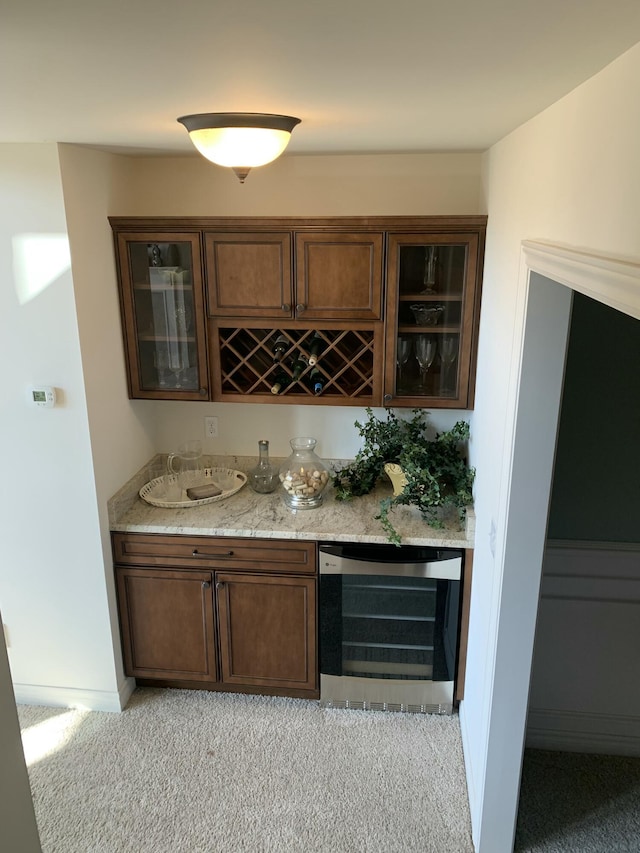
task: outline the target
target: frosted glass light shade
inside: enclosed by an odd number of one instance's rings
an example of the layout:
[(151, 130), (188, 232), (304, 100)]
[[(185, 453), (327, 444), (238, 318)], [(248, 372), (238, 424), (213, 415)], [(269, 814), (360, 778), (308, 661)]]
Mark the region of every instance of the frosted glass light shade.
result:
[(251, 167), (261, 166), (273, 161), (285, 150), (290, 138), (289, 132), (259, 128), (230, 128), (207, 129), (192, 131), (190, 137), (195, 147), (204, 157), (221, 166), (232, 167), (240, 165)]
[(195, 147), (203, 156), (216, 164), (234, 169), (242, 182), (251, 168), (269, 163), (282, 154), (288, 144), (293, 127), (301, 121), (296, 118), (287, 116), (251, 113), (212, 113), (184, 116), (178, 119), (186, 128)]

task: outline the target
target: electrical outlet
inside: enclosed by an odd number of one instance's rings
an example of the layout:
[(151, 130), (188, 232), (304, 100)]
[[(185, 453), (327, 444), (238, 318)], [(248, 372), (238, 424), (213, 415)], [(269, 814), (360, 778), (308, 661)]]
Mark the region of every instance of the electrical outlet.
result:
[(205, 424), (205, 437), (209, 439), (214, 439), (219, 437), (218, 424), (218, 416), (208, 416), (204, 418)]

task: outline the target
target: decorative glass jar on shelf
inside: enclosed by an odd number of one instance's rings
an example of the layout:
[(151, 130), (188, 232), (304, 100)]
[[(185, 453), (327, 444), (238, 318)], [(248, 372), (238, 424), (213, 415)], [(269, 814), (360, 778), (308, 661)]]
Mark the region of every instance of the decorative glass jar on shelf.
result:
[(299, 437), (289, 440), (293, 452), (280, 467), (280, 477), (284, 490), (284, 498), (286, 505), (293, 509), (309, 509), (319, 507), (323, 500), (322, 493), (326, 487), (329, 480), (329, 475), (326, 467), (314, 451), (317, 444), (317, 439), (309, 437)]

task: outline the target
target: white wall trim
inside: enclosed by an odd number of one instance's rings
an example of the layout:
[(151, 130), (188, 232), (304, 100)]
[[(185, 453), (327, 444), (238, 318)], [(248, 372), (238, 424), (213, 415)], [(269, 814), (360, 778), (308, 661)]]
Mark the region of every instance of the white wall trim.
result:
[(126, 706), (135, 687), (135, 680), (127, 677), (117, 692), (88, 690), (42, 685), (31, 685), (14, 683), (15, 702), (19, 705), (33, 705), (53, 707), (78, 708), (94, 711), (121, 712)]
[[(513, 352), (515, 382), (509, 390), (509, 406), (514, 418), (506, 424), (505, 447), (510, 456), (505, 464), (501, 487), (500, 522), (504, 522), (504, 537), (495, 558), (496, 573), (501, 577), (494, 657), (487, 661), (487, 688), (489, 693), (485, 772), (477, 777), (479, 801), (471, 797), (473, 835), (478, 853), (496, 853), (512, 849), (517, 811), (519, 783), (527, 723), (529, 680), (532, 666), (536, 616), (542, 570), (555, 435), (550, 426), (559, 416), (560, 401), (554, 382), (563, 365), (558, 324), (558, 297), (551, 284), (577, 291), (630, 316), (640, 318), (640, 264), (637, 260), (606, 256), (559, 244), (532, 239), (521, 242), (521, 260), (515, 326), (522, 320), (524, 332), (520, 353)], [(552, 338), (555, 363), (537, 342)], [(531, 428), (536, 421), (544, 422), (544, 435)], [(531, 287), (532, 272), (545, 277)], [(540, 364), (546, 363), (546, 378), (540, 379)], [(563, 336), (568, 337), (568, 321)]]
[(459, 720), (461, 732), (461, 737), (464, 761), (465, 772), (467, 787), (467, 795), (470, 805), (478, 803), (477, 787), (473, 772), (474, 768), (473, 764), (467, 757), (465, 748), (469, 741), (469, 737), (466, 717), (464, 703), (462, 699), (459, 709)]
[(530, 270), (536, 272), (628, 315), (640, 318), (640, 265), (637, 260), (611, 257), (580, 250), (566, 245), (529, 240), (522, 242), (523, 255)]
[(532, 709), (529, 713), (526, 743), (527, 748), (617, 755), (640, 756), (640, 716), (606, 714), (550, 709)]

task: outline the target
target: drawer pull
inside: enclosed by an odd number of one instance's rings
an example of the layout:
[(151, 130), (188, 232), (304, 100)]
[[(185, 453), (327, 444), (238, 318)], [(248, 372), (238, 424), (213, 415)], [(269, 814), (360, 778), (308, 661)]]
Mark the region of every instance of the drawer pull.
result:
[(206, 559), (222, 558), (226, 558), (234, 556), (234, 551), (228, 551), (223, 553), (217, 554), (200, 554), (197, 548), (192, 551), (192, 556), (194, 557)]

